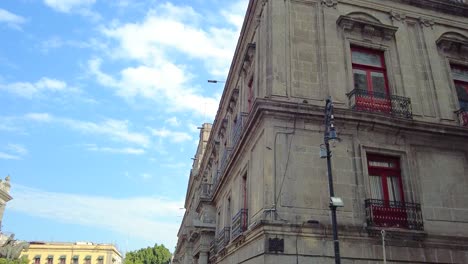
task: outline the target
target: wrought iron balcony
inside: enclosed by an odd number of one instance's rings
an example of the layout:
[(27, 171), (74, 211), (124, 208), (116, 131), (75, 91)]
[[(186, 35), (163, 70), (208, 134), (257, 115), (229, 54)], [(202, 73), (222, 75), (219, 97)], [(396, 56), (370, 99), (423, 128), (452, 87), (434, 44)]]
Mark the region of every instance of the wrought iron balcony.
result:
[(247, 118), (248, 114), (243, 112), (239, 114), (238, 114), (235, 125), (234, 126), (231, 134), (232, 140), (232, 146), (235, 147), (239, 141), (242, 134), (242, 132), (244, 128), (244, 123)]
[(217, 253), (216, 242), (215, 240), (214, 240), (210, 242), (210, 246), (209, 250), (210, 258), (211, 259), (215, 257)]
[(468, 102), (461, 104), (461, 108), (457, 111), (456, 112), (457, 114), (461, 125), (465, 127), (468, 127)]
[(448, 1), (461, 4), (465, 3), (465, 0), (450, 0)]
[(388, 95), (383, 93), (375, 92), (359, 89), (355, 89), (347, 94), (350, 101), (350, 105), (353, 110), (359, 111), (372, 112), (376, 112), (399, 117), (407, 118), (412, 119), (412, 113), (411, 102), (410, 98), (400, 96), (392, 95)]
[(420, 204), (416, 203), (389, 201), (373, 199), (367, 199), (365, 202), (367, 226), (372, 227), (376, 227), (397, 228), (422, 231), (424, 229), (421, 208)]
[(218, 252), (225, 248), (228, 243), (229, 243), (230, 239), (230, 227), (223, 227), (225, 228), (221, 229), (216, 238), (216, 248)]
[(232, 148), (226, 148), (222, 156), (220, 164), (220, 176), (222, 176), (225, 170), (229, 160)]
[(234, 239), (241, 235), (243, 232), (247, 230), (248, 213), (248, 209), (241, 209), (232, 219), (232, 239)]

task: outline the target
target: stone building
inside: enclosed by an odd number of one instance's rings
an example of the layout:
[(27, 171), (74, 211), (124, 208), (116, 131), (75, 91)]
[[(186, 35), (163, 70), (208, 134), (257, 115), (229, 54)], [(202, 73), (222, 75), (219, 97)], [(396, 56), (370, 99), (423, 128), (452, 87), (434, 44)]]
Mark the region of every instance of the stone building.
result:
[(390, 263), (468, 263), (468, 5), (462, 0), (250, 0), (246, 15), (218, 111), (208, 139), (204, 128), (189, 182), (185, 206), (186, 212), (180, 227), (174, 263), (193, 263), (334, 263), (334, 259), (326, 161), (319, 156), (324, 140), (324, 99), (331, 95), (334, 102), (334, 118), (340, 141), (332, 146), (332, 166), (335, 194), (344, 201), (344, 207), (338, 209), (338, 227), (342, 263), (381, 263), (384, 258), (381, 231), (385, 230), (385, 258)]
[(76, 242), (72, 243), (64, 242), (42, 242), (37, 241), (33, 242), (30, 242), (29, 248), (25, 250), (21, 253), (21, 257), (27, 258), (31, 264), (122, 264), (122, 255), (114, 245), (110, 244), (98, 244), (90, 242)]

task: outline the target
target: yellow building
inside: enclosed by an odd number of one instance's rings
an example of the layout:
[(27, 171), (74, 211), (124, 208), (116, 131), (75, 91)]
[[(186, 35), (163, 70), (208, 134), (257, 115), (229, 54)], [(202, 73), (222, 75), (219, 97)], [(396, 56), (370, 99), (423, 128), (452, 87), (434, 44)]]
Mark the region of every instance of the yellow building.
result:
[(114, 245), (110, 244), (99, 244), (88, 242), (65, 243), (55, 242), (30, 242), (29, 249), (22, 252), (20, 256), (24, 256), (29, 260), (31, 264), (122, 264), (122, 255)]

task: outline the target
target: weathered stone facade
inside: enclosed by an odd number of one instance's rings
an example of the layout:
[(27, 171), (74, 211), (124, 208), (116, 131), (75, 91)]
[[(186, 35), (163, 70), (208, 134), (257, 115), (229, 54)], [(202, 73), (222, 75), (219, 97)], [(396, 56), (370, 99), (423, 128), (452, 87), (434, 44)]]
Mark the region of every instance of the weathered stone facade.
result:
[(464, 92), (465, 72), (468, 67), (468, 6), (460, 0), (251, 0), (215, 121), (212, 127), (202, 128), (200, 145), (190, 177), (185, 207), (186, 211), (179, 233), (174, 263), (334, 263), (326, 162), (319, 155), (324, 133), (324, 99), (330, 95), (335, 103), (335, 122), (341, 141), (332, 148), (332, 167), (336, 196), (343, 198), (345, 206), (338, 209), (338, 224), (342, 263), (381, 263), (383, 258), (381, 230), (386, 230), (386, 257), (388, 263), (468, 263), (468, 124), (466, 120), (468, 105)]

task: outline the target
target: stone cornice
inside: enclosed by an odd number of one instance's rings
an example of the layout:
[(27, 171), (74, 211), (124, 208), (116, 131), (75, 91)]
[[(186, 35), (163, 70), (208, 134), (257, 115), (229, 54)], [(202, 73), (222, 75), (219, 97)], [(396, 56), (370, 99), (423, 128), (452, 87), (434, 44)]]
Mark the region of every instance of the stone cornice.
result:
[(393, 3), (395, 2), (399, 2), (422, 8), (433, 10), (435, 11), (458, 16), (468, 17), (468, 4), (464, 3), (458, 3), (457, 1), (445, 0), (386, 0)]

